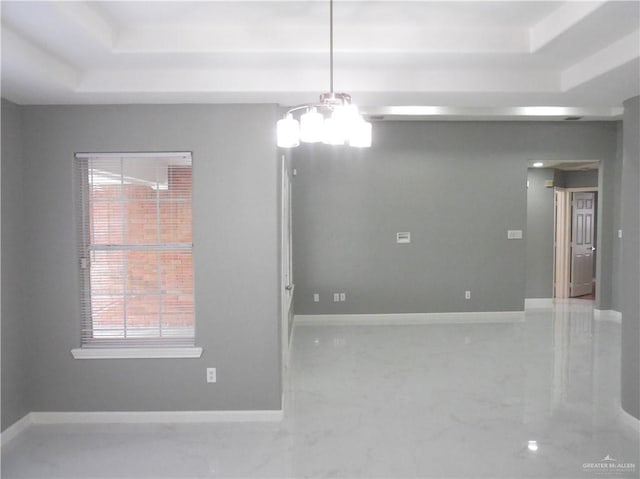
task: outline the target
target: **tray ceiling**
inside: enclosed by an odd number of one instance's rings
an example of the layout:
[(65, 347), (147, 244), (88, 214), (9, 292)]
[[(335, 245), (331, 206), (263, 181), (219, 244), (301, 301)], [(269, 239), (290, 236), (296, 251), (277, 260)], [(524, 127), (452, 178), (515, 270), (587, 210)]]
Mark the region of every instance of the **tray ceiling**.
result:
[[(153, 2), (40, 2), (2, 1), (2, 96), (20, 104), (151, 103), (217, 102), (222, 103), (266, 102), (287, 105), (310, 102), (329, 87), (329, 22), (327, 1), (257, 1)], [(580, 108), (582, 117), (616, 117), (624, 100), (640, 93), (640, 3), (636, 1), (496, 1), (334, 1), (335, 90), (349, 92), (356, 103), (375, 112), (394, 106), (441, 106), (489, 115), (492, 110), (528, 106)]]

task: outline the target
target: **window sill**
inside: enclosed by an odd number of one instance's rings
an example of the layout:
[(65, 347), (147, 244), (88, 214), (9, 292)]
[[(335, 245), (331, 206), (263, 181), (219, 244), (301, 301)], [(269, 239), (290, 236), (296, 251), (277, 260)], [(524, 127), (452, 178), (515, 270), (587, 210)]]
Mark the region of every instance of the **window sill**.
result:
[(201, 347), (159, 347), (155, 348), (77, 348), (70, 350), (74, 359), (148, 359), (171, 358), (197, 358), (201, 357), (203, 351)]

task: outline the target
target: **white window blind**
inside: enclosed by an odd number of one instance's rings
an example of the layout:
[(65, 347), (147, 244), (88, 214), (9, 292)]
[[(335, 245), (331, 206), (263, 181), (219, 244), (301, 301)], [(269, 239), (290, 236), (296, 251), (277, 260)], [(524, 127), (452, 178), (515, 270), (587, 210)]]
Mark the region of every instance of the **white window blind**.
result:
[(162, 153), (76, 154), (75, 174), (78, 187), (77, 204), (79, 233), (78, 264), (81, 288), (81, 343), (83, 348), (179, 347), (194, 346), (194, 303), (192, 241), (192, 162), (191, 153)]

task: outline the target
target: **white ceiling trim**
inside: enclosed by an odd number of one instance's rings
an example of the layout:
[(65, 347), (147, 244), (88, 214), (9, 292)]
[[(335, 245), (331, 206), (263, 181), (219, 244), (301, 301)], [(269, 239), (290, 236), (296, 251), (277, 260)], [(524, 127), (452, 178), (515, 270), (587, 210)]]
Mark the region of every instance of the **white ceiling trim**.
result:
[(605, 120), (620, 119), (623, 113), (623, 108), (584, 108), (562, 107), (518, 107), (496, 108), (471, 108), (408, 106), (390, 106), (381, 108), (371, 107), (362, 109), (363, 113), (369, 117), (380, 120), (388, 119), (395, 120), (410, 120), (473, 119), (500, 121), (516, 118), (525, 121), (564, 121), (568, 118), (574, 118), (594, 120)]
[[(328, 30), (321, 4), (328, 0), (261, 0), (257, 3), (241, 0), (212, 0), (194, 3), (169, 1), (154, 5), (143, 2), (44, 1), (32, 2), (2, 0), (2, 95), (20, 103), (250, 102), (293, 104), (308, 94), (311, 101), (328, 88)], [(336, 0), (337, 26), (335, 33), (335, 90), (349, 92), (357, 103), (381, 107), (394, 104), (481, 107), (536, 105), (619, 107), (629, 95), (640, 94), (640, 80), (632, 67), (640, 61), (640, 26), (638, 2), (604, 0), (535, 2), (474, 0), (470, 2), (417, 0), (398, 2), (388, 0)]]
[[(182, 26), (145, 27), (122, 31), (115, 42), (113, 53), (193, 53), (236, 52), (328, 52), (327, 27), (305, 27), (303, 35), (300, 28), (294, 25), (284, 27), (264, 25), (247, 31), (230, 26), (190, 26), (187, 30)], [(444, 28), (427, 30), (417, 27), (403, 27), (355, 26), (334, 34), (336, 52), (355, 52), (378, 53), (382, 52), (479, 54), (526, 53), (530, 51), (528, 34), (527, 30), (510, 28), (492, 29), (466, 29)]]
[[(329, 88), (329, 80), (326, 70), (273, 69), (266, 71), (259, 69), (165, 69), (104, 70), (92, 70), (84, 73), (76, 89), (77, 92), (158, 91), (206, 92), (242, 91), (249, 92), (270, 91), (275, 92), (297, 91), (303, 84), (306, 91), (321, 92)], [(394, 91), (413, 92), (475, 92), (479, 94), (489, 92), (560, 92), (559, 77), (555, 74), (542, 71), (521, 71), (486, 69), (452, 71), (448, 70), (429, 70), (411, 71), (410, 75), (401, 72), (342, 69), (336, 74), (335, 83), (337, 89), (356, 95), (360, 92)], [(255, 82), (256, 77), (260, 77), (260, 83)]]
[(22, 74), (39, 75), (42, 79), (66, 86), (70, 89), (75, 89), (81, 73), (69, 64), (32, 44), (6, 26), (2, 26), (2, 64), (3, 74), (18, 76)]
[(566, 69), (562, 72), (561, 77), (562, 90), (567, 91), (585, 83), (597, 77), (639, 58), (640, 56), (640, 32), (635, 31), (588, 57)]
[(600, 8), (609, 0), (600, 0), (602, 1), (584, 2), (567, 2), (531, 28), (530, 35), (531, 52), (537, 52), (541, 50), (588, 16)]
[(59, 10), (60, 14), (66, 16), (73, 25), (80, 28), (96, 42), (105, 47), (110, 49), (113, 47), (116, 30), (109, 20), (101, 14), (89, 3), (76, 1), (77, 2), (57, 2), (53, 3), (54, 7)]

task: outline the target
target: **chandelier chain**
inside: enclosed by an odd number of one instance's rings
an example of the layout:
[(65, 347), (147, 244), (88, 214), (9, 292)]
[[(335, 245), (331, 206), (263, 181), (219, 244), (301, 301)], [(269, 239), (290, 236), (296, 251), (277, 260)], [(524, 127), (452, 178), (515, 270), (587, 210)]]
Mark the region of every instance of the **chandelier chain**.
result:
[(334, 86), (333, 71), (334, 67), (333, 62), (333, 50), (334, 52), (333, 43), (333, 0), (330, 0), (330, 58), (330, 93), (334, 93)]

